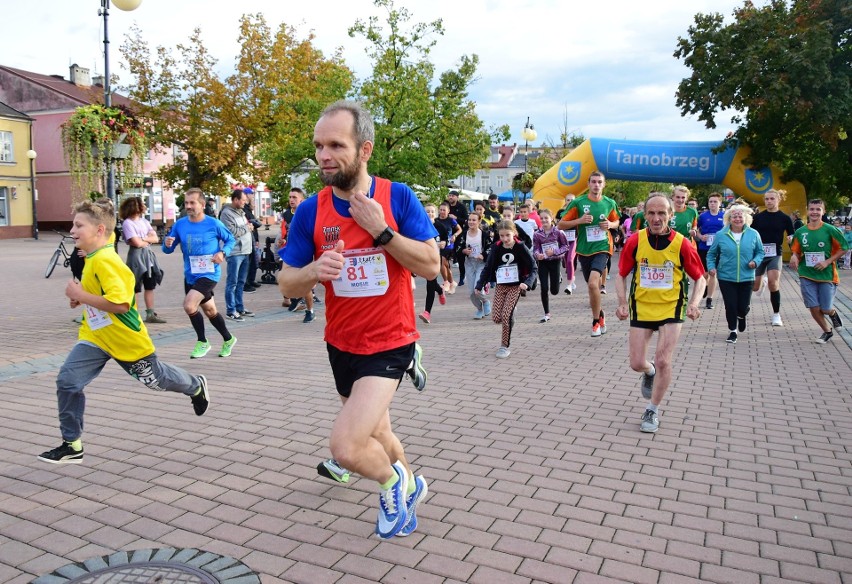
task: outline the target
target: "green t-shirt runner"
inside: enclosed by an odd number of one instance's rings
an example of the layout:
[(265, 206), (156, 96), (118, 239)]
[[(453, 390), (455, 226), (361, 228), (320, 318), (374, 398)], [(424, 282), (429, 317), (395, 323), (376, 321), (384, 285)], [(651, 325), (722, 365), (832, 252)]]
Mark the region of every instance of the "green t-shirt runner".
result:
[(679, 212), (675, 211), (670, 222), (670, 227), (674, 230), (680, 233), (689, 240), (692, 241), (691, 230), (697, 227), (698, 213), (696, 210), (691, 207), (686, 207), (684, 210)]
[(600, 253), (613, 253), (613, 240), (609, 230), (600, 228), (599, 222), (605, 220), (619, 222), (618, 204), (612, 199), (603, 195), (599, 201), (592, 201), (587, 194), (574, 199), (570, 204), (562, 220), (567, 221), (575, 220), (587, 214), (591, 215), (594, 219), (591, 224), (580, 224), (576, 226), (577, 234), (577, 246), (576, 251), (578, 255), (588, 256)]
[(635, 232), (645, 228), (647, 226), (645, 220), (643, 211), (638, 211), (633, 217), (631, 223), (631, 231)]
[(822, 222), (818, 228), (811, 229), (806, 225), (800, 228), (794, 233), (791, 248), (792, 252), (801, 257), (798, 266), (798, 276), (814, 281), (839, 283), (839, 277), (836, 262), (831, 264), (827, 269), (819, 270), (814, 267), (817, 263), (826, 260), (841, 249), (848, 250), (849, 246), (843, 233), (832, 225)]

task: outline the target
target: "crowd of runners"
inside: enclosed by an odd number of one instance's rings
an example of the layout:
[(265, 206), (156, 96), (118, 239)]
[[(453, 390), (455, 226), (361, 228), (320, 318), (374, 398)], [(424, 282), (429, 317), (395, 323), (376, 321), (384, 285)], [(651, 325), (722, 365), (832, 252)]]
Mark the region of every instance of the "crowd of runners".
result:
[[(422, 205), (410, 187), (371, 175), (367, 169), (376, 137), (371, 116), (360, 104), (343, 100), (327, 106), (314, 127), (314, 145), (324, 189), (304, 201), (300, 190), (281, 239), (278, 282), (284, 305), (296, 310), (305, 299), (306, 323), (314, 320), (312, 307), (317, 285), (325, 288), (325, 339), (334, 383), (341, 405), (329, 441), (332, 458), (318, 463), (319, 474), (344, 484), (354, 472), (377, 483), (379, 492), (376, 533), (381, 539), (410, 535), (417, 527), (417, 509), (428, 493), (427, 479), (414, 473), (391, 423), (390, 406), (399, 383), (407, 377), (419, 391), (427, 384), (416, 320), (432, 324), (435, 299), (441, 304), (465, 285), (475, 321), (489, 318), (501, 327), (497, 358), (509, 358), (516, 305), (538, 288), (544, 326), (551, 321), (550, 297), (560, 294), (575, 295), (577, 268), (586, 283), (593, 339), (608, 333), (602, 302), (608, 280), (614, 280), (617, 303), (614, 317), (628, 321), (629, 366), (641, 375), (639, 383), (645, 405), (639, 429), (654, 434), (660, 426), (659, 407), (669, 387), (681, 328), (686, 319), (699, 320), (702, 310), (712, 309), (716, 286), (721, 292), (731, 344), (747, 330), (752, 293), (767, 287), (773, 310), (771, 325), (783, 327), (779, 279), (785, 242), (791, 250), (790, 268), (798, 271), (803, 301), (820, 330), (819, 343), (826, 343), (843, 324), (833, 304), (838, 281), (837, 263), (850, 250), (849, 234), (824, 221), (825, 205), (820, 199), (808, 201), (807, 223), (797, 228), (779, 208), (784, 193), (767, 190), (762, 212), (736, 202), (723, 210), (721, 194), (710, 195), (707, 210), (700, 214), (681, 185), (670, 194), (654, 192), (625, 219), (606, 191), (603, 173), (591, 172), (585, 194), (567, 196), (563, 207), (554, 214), (526, 200), (516, 209), (491, 197), (469, 211), (453, 192), (440, 206)], [(116, 215), (109, 201), (80, 203), (75, 210), (72, 235), (87, 257), (80, 281), (70, 280), (65, 291), (71, 307), (84, 310), (78, 341), (58, 374), (57, 395), (62, 444), (38, 457), (54, 464), (83, 462), (84, 389), (111, 359), (150, 388), (188, 395), (195, 414), (204, 415), (211, 400), (206, 378), (158, 360), (144, 322), (161, 322), (153, 308), (153, 295), (146, 295), (147, 317), (143, 320), (136, 306), (136, 293), (155, 287), (149, 270), (147, 279), (121, 261), (110, 242)], [(178, 220), (162, 243), (163, 253), (182, 252), (184, 268), (185, 312), (198, 338), (189, 356), (200, 360), (212, 349), (205, 332), (205, 319), (223, 338), (219, 357), (230, 357), (237, 341), (212, 299), (223, 265), (243, 273), (245, 259), (235, 257), (252, 248), (252, 229), (241, 211), (245, 198), (236, 190), (224, 222), (205, 214), (205, 197), (199, 188), (185, 192), (186, 216)], [(242, 277), (235, 277), (226, 292), (227, 319), (240, 320), (253, 314), (242, 305)], [(143, 224), (127, 238), (131, 246), (147, 249), (156, 239)], [(415, 311), (413, 278), (427, 280), (425, 310)], [(134, 252), (134, 265), (148, 266), (148, 253)], [(651, 359), (647, 352), (654, 333), (659, 336)], [(132, 209), (128, 217), (138, 219), (140, 209)]]

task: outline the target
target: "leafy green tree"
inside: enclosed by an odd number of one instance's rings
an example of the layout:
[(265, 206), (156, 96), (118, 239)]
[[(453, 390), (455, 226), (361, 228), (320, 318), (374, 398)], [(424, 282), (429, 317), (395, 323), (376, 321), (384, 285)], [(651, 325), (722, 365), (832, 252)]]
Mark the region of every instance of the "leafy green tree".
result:
[[(222, 78), (216, 71), (216, 63), (202, 42), (200, 29), (196, 29), (186, 43), (177, 44), (177, 57), (168, 49), (158, 46), (154, 60), (140, 28), (133, 28), (120, 49), (135, 80), (128, 88), (130, 97), (138, 104), (138, 114), (152, 125), (152, 141), (167, 147), (177, 145), (183, 153), (173, 163), (160, 169), (158, 175), (172, 187), (200, 187), (208, 191), (227, 190), (227, 178), (262, 180), (283, 165), (286, 155), (260, 148), (272, 136), (279, 138), (288, 132), (294, 142), (310, 143), (309, 127), (301, 118), (317, 110), (313, 102), (325, 104), (331, 95), (343, 95), (350, 86), (351, 74), (338, 55), (328, 59), (312, 45), (313, 37), (298, 39), (293, 28), (283, 24), (273, 33), (261, 14), (242, 16), (238, 39), (241, 49), (232, 74)], [(282, 152), (291, 147), (288, 143), (282, 146)], [(259, 157), (268, 156), (266, 165)]]
[(783, 170), (785, 180), (800, 180), (811, 194), (820, 196), (835, 204), (840, 196), (852, 192), (852, 143), (847, 134), (852, 126), (852, 8), (847, 0), (772, 0), (764, 6), (756, 7), (750, 0), (734, 11), (734, 23), (725, 25), (721, 14), (697, 14), (686, 38), (680, 38), (674, 55), (692, 70), (692, 75), (682, 80), (677, 91), (677, 103), (683, 116), (697, 114), (709, 129), (716, 127), (714, 116), (724, 110), (734, 110), (732, 122), (739, 126), (728, 141), (748, 144), (753, 149), (749, 164), (762, 167), (773, 161)]
[(488, 161), (491, 143), (508, 140), (509, 134), (507, 125), (487, 130), (475, 111), (475, 103), (468, 96), (469, 87), (475, 82), (479, 59), (477, 55), (461, 55), (457, 68), (442, 72), (435, 80), (435, 68), (429, 59), (430, 52), (444, 31), (441, 19), (407, 26), (412, 15), (404, 8), (397, 8), (392, 0), (373, 0), (376, 6), (387, 11), (386, 32), (376, 16), (365, 21), (359, 20), (348, 30), (351, 37), (363, 37), (371, 44), (368, 53), (372, 61), (372, 75), (357, 87), (356, 96), (373, 114), (376, 126), (376, 144), (370, 164), (371, 172), (393, 180), (424, 188), (428, 193), (437, 194), (453, 179), (461, 175), (471, 175)]

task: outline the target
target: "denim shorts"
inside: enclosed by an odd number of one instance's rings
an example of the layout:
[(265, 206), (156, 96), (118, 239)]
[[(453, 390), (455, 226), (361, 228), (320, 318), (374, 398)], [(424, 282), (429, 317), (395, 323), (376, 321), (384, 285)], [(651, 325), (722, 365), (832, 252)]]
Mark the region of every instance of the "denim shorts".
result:
[(800, 288), (805, 306), (809, 308), (819, 307), (822, 311), (827, 313), (831, 311), (833, 307), (833, 301), (836, 293), (837, 285), (832, 282), (820, 282), (800, 277)]

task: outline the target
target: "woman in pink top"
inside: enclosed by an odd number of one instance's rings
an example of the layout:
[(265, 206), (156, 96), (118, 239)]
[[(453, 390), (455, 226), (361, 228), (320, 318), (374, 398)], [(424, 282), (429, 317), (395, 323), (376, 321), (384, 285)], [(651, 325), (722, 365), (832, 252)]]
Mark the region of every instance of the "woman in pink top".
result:
[(151, 224), (144, 216), (146, 207), (141, 197), (129, 197), (123, 201), (120, 207), (119, 215), (122, 220), (122, 235), (128, 246), (127, 264), (136, 278), (135, 292), (138, 294), (144, 286), (144, 300), (146, 307), (145, 323), (165, 323), (166, 321), (158, 316), (154, 307), (154, 289), (162, 280), (163, 273), (159, 266), (155, 255), (150, 246), (159, 243), (159, 239)]

